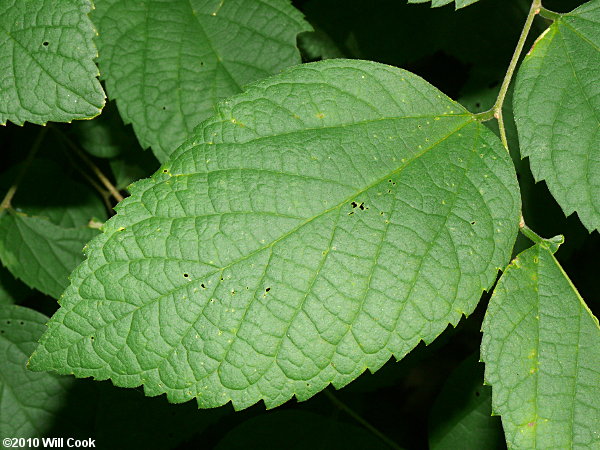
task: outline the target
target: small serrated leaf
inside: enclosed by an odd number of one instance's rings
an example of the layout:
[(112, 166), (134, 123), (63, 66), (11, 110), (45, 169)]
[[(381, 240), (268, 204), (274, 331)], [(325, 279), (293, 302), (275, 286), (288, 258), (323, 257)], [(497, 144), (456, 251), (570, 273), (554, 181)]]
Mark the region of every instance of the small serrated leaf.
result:
[(600, 444), (598, 425), (600, 421), (600, 370), (598, 364), (600, 360), (600, 330), (598, 323), (547, 246), (542, 244), (537, 244), (519, 255), (509, 266), (498, 282), (488, 308), (483, 325), (482, 358), (486, 365), (485, 375), (487, 383), (493, 386), (493, 411), (501, 416), (509, 448), (598, 448)]
[(600, 0), (592, 0), (569, 13), (563, 15), (540, 37), (524, 60), (517, 76), (513, 103), (522, 157), (529, 157), (532, 172), (536, 180), (545, 180), (551, 192), (567, 216), (576, 211), (581, 221), (590, 232), (600, 227), (600, 135), (598, 131), (600, 124), (600, 38)]
[(87, 15), (91, 8), (90, 0), (61, 1), (57, 2), (47, 0), (33, 1), (8, 0), (0, 2), (0, 66), (3, 72), (0, 84), (0, 124), (4, 125), (8, 121), (21, 125), (26, 121), (37, 124), (44, 124), (49, 121), (64, 122), (93, 117), (99, 114), (104, 104), (105, 95), (98, 79), (98, 70), (93, 60), (97, 55), (93, 42), (94, 29)]
[(419, 77), (396, 68), (366, 61), (329, 60), (299, 66), (249, 87), (248, 92), (224, 101), (213, 118), (204, 122), (153, 177), (136, 183), (100, 236), (89, 243), (89, 258), (72, 274), (72, 282), (30, 362), (33, 368), (113, 380), (116, 385), (131, 387), (144, 384), (147, 395), (165, 394), (175, 403), (197, 398), (200, 407), (215, 407), (231, 401), (238, 410), (262, 400), (271, 408), (293, 397), (305, 400), (330, 384), (344, 386), (368, 368), (376, 370), (392, 357), (401, 358), (423, 340), (429, 344), (449, 325), (474, 310), (483, 290), (490, 287), (510, 256), (518, 228), (520, 201), (514, 168), (500, 141), (468, 112)]

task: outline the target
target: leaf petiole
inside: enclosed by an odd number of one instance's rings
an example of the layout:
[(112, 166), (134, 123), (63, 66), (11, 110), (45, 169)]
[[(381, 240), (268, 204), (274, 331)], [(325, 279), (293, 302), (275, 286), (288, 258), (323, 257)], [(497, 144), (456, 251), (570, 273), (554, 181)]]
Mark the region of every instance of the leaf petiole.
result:
[(502, 110), (506, 95), (522, 52), (525, 43), (532, 25), (535, 15), (539, 13), (542, 7), (541, 0), (533, 0), (527, 17), (519, 39), (502, 84), (494, 106), (489, 110), (475, 115), (475, 118), (480, 121), (486, 121), (495, 118), (499, 121), (500, 136), (504, 147), (508, 152), (508, 145), (504, 123)]

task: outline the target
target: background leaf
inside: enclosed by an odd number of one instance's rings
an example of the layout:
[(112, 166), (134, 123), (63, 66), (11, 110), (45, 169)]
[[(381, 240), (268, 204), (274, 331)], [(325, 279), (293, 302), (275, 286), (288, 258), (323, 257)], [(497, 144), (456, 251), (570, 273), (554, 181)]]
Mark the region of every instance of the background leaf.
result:
[(99, 114), (104, 104), (104, 92), (97, 78), (99, 72), (93, 60), (97, 55), (93, 41), (94, 29), (87, 15), (92, 6), (89, 0), (80, 0), (55, 2), (50, 0), (30, 1), (7, 0), (0, 3), (0, 64), (3, 74), (0, 84), (0, 125), (9, 121), (21, 125), (26, 121), (42, 125), (48, 121), (69, 122), (74, 119), (90, 118)]
[(429, 446), (431, 450), (455, 449), (472, 450), (484, 449), (489, 450), (506, 448), (501, 422), (498, 417), (492, 417), (491, 388), (483, 385), (483, 364), (478, 363), (478, 356), (474, 354), (459, 365), (448, 378), (431, 411), (429, 433)]
[(26, 215), (10, 210), (0, 211), (0, 259), (13, 275), (32, 287), (57, 299), (68, 284), (68, 277), (71, 272), (83, 259), (82, 246), (98, 234), (98, 230), (86, 227), (72, 228), (65, 228), (55, 225), (47, 219)]
[(516, 236), (520, 204), (513, 165), (496, 137), (458, 105), (418, 77), (398, 69), (363, 61), (329, 60), (295, 68), (253, 86), (248, 92), (222, 103), (215, 118), (208, 120), (156, 175), (133, 186), (132, 195), (120, 205), (118, 214), (105, 225), (105, 232), (90, 244), (90, 258), (74, 272), (73, 281), (32, 360), (33, 367), (113, 380), (118, 386), (144, 386), (149, 396), (166, 392), (171, 401), (180, 402), (196, 397), (202, 407), (220, 406), (231, 400), (238, 410), (263, 399), (269, 408), (281, 404), (295, 394), (302, 401), (330, 384), (341, 388), (368, 368), (376, 370), (394, 355), (400, 359), (422, 340), (430, 343), (450, 324), (473, 311), (483, 290), (494, 282), (497, 270), (507, 262)]
[(431, 7), (438, 7), (450, 4), (455, 2), (456, 10), (470, 5), (478, 1), (479, 0), (408, 0), (408, 3), (416, 4), (421, 3), (427, 3), (431, 1)]
[(47, 373), (36, 373), (26, 370), (25, 364), (44, 328), (47, 317), (30, 309), (13, 305), (0, 305), (0, 376), (0, 436), (4, 437), (41, 437), (50, 427), (57, 412), (62, 406), (67, 388), (74, 380)]
[(132, 124), (142, 146), (151, 147), (157, 158), (163, 161), (187, 138), (196, 125), (214, 113), (214, 106), (217, 101), (240, 92), (243, 85), (278, 72), (282, 69), (301, 62), (296, 45), (297, 34), (311, 29), (300, 13), (290, 5), (289, 0), (241, 0), (236, 2), (217, 0), (144, 0), (98, 0), (92, 17), (99, 30), (98, 46), (100, 54), (99, 63), (111, 99), (116, 99), (124, 121)]
[(246, 421), (229, 432), (214, 449), (219, 450), (255, 450), (284, 448), (301, 450), (310, 448), (315, 450), (346, 449), (360, 449), (379, 450), (390, 449), (380, 439), (359, 426), (331, 419), (318, 414), (308, 412), (291, 410), (270, 412)]
[(597, 426), (600, 421), (600, 371), (597, 364), (600, 359), (600, 331), (598, 323), (550, 251), (544, 246), (538, 244), (520, 254), (509, 266), (498, 282), (491, 300), (482, 329), (484, 333), (480, 355), (486, 364), (485, 379), (493, 388), (493, 412), (501, 415), (508, 446), (519, 448), (596, 448), (600, 443), (600, 437)]
[(600, 62), (600, 0), (593, 0), (583, 5), (554, 22), (538, 41), (523, 62), (517, 76), (514, 98), (514, 110), (522, 155), (530, 158), (531, 169), (536, 179), (546, 181), (551, 192), (567, 216), (575, 211), (588, 230), (600, 229), (600, 135), (598, 131), (600, 124), (600, 73), (598, 69)]
[(30, 289), (17, 279), (6, 269), (0, 265), (0, 305), (8, 305), (17, 303), (24, 298), (30, 293)]
[[(17, 191), (11, 203), (14, 209), (0, 211), (0, 261), (13, 275), (32, 287), (55, 298), (60, 295), (68, 283), (68, 275), (83, 259), (82, 247), (99, 232), (87, 226), (91, 219), (104, 220), (106, 216), (105, 208), (96, 194), (87, 187), (65, 176), (65, 171), (50, 160), (39, 159), (31, 162), (19, 184)], [(21, 165), (17, 165), (1, 175), (0, 185), (5, 192), (21, 171)]]

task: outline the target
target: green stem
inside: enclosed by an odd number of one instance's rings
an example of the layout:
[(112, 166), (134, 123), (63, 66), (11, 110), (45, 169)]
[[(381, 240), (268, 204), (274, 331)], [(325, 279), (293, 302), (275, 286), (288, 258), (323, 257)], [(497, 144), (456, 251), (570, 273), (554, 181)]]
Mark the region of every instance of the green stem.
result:
[(5, 196), (0, 204), (0, 210), (7, 209), (11, 207), (11, 202), (13, 198), (17, 191), (19, 184), (22, 180), (25, 175), (39, 148), (44, 138), (47, 131), (47, 127), (43, 127), (40, 131), (37, 136), (26, 159), (23, 164), (22, 168), (15, 179), (13, 183), (8, 190)]
[(558, 20), (562, 15), (563, 14), (559, 13), (549, 10), (542, 6), (540, 6), (540, 8), (539, 12), (540, 16), (546, 19), (554, 21)]
[(508, 68), (495, 103), (493, 107), (488, 111), (474, 115), (478, 120), (483, 121), (490, 120), (495, 117), (499, 123), (500, 132), (502, 143), (508, 152), (508, 146), (503, 118), (502, 110), (507, 93), (516, 68), (532, 25), (535, 15), (539, 13), (541, 8), (541, 0), (533, 0), (518, 42)]
[(347, 405), (340, 400), (329, 390), (325, 390), (324, 393), (336, 407), (343, 411), (376, 436), (382, 441), (386, 443), (390, 448), (397, 450), (401, 450), (403, 449), (363, 418), (356, 412)]

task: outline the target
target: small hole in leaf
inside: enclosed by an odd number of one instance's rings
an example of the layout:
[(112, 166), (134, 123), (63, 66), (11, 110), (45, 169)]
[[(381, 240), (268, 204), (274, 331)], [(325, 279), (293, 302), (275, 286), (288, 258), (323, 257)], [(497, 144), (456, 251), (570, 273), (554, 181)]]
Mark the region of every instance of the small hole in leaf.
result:
[(352, 208), (356, 208), (358, 206), (357, 202), (354, 201), (352, 202), (351, 203)]
[(49, 44), (49, 42), (45, 41), (41, 44), (45, 47), (47, 47)]
[(184, 273), (183, 275), (186, 279), (187, 277), (188, 279), (189, 275), (188, 273)]
[(20, 325), (24, 325), (24, 321), (20, 321)]
[(91, 336), (90, 339), (93, 340), (94, 340), (94, 336)]
[(163, 173), (168, 173), (168, 169), (163, 169)]
[(163, 106), (162, 109), (163, 111), (166, 110), (166, 106)]
[(471, 225), (475, 225), (476, 222), (475, 221), (471, 221), (470, 223)]
[(200, 64), (200, 66), (204, 66), (204, 62), (201, 61)]
[(268, 287), (266, 288), (266, 292), (268, 292), (272, 289), (269, 287)]
[(203, 282), (201, 285), (201, 288), (206, 289), (206, 287)]

